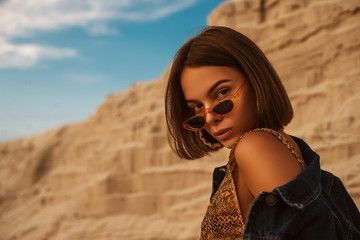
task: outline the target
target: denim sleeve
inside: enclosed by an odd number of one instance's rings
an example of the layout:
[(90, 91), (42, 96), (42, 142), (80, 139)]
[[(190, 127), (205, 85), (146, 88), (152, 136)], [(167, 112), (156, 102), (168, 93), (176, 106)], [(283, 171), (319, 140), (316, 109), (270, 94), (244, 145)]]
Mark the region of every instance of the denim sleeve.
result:
[(360, 219), (360, 213), (352, 199), (339, 178), (326, 171), (322, 171), (322, 192), (318, 199), (311, 204), (304, 212), (300, 212), (287, 232), (284, 236), (284, 239), (354, 239), (360, 239), (360, 233), (359, 229)]
[(333, 204), (333, 208), (334, 208), (338, 215), (341, 215), (348, 219), (349, 222), (353, 223), (355, 228), (360, 229), (360, 214), (358, 209), (356, 205), (347, 191), (340, 179), (332, 174), (326, 171), (322, 171), (322, 184), (325, 189), (327, 194), (331, 200)]
[[(336, 224), (332, 215), (329, 209), (321, 195), (303, 210), (292, 207), (288, 205), (279, 198), (279, 196), (273, 193), (267, 193), (263, 192), (257, 198), (249, 213), (243, 237), (243, 239), (286, 239), (313, 240), (324, 239), (328, 240), (343, 239), (338, 237), (335, 230)], [(275, 204), (268, 205), (267, 200), (269, 195), (272, 195), (276, 197)]]
[[(259, 195), (255, 201), (249, 213), (243, 237), (243, 239), (269, 239), (314, 240), (323, 239), (325, 240), (360, 239), (360, 235), (358, 230), (352, 221), (337, 211), (336, 207), (331, 198), (323, 188), (321, 192), (315, 200), (305, 208), (301, 210), (290, 206), (283, 201), (275, 192), (268, 193), (264, 192)], [(271, 205), (267, 200), (269, 195), (273, 195)]]

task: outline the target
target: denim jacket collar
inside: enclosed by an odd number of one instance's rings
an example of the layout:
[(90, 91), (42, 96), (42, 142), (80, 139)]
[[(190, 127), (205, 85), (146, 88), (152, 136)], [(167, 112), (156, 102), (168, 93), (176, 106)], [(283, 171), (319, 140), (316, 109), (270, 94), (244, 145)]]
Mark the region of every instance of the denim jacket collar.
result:
[(279, 195), (284, 201), (287, 205), (303, 210), (310, 204), (320, 195), (321, 189), (321, 180), (320, 159), (319, 155), (314, 152), (304, 141), (298, 138), (292, 136), (298, 145), (300, 149), (307, 166), (297, 177), (297, 178), (282, 186), (275, 188), (274, 192), (278, 193)]

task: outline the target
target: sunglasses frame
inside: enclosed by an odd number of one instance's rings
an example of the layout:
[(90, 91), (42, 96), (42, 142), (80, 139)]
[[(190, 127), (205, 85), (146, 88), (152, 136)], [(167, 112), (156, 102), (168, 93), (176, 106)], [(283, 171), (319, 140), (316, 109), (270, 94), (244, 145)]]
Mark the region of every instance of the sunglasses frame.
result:
[[(204, 123), (204, 125), (200, 128), (194, 128), (189, 125), (188, 122), (195, 118), (202, 117), (205, 119), (205, 124), (206, 123), (206, 114), (209, 113), (210, 113), (218, 117), (223, 117), (231, 113), (236, 108), (238, 100), (238, 98), (240, 95), (244, 86), (246, 85), (246, 81), (244, 81), (238, 90), (233, 95), (229, 96), (222, 100), (217, 103), (216, 104), (209, 108), (205, 108), (199, 113), (193, 116), (186, 119), (183, 123), (183, 128), (190, 131), (199, 131), (203, 129), (205, 125)], [(233, 105), (233, 107), (228, 113), (222, 114), (215, 113), (213, 110), (217, 106), (225, 101), (229, 101), (228, 100), (232, 101)]]

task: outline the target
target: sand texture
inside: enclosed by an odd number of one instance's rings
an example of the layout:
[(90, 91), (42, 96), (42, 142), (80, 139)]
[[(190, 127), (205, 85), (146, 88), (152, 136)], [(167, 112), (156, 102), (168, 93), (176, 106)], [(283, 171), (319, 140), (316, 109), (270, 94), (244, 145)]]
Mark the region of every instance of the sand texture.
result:
[[(209, 157), (194, 161), (181, 160), (172, 153), (167, 143), (163, 100), (168, 70), (157, 80), (135, 84), (124, 92), (109, 95), (90, 118), (82, 122), (66, 125), (35, 136), (0, 144), (0, 240), (7, 240), (106, 240), (114, 239), (135, 240), (199, 239), (200, 224), (208, 203), (211, 190), (211, 176), (214, 167), (226, 163), (228, 151), (223, 150)], [(338, 0), (328, 1), (316, 0), (266, 1), (262, 6), (260, 1), (233, 0), (222, 4), (208, 16), (209, 25), (223, 25), (235, 28), (252, 38), (265, 52), (278, 72), (290, 96), (295, 112), (295, 118), (285, 131), (302, 138), (321, 156), (321, 166), (340, 177), (358, 206), (360, 206), (360, 49), (360, 2), (355, 0)]]

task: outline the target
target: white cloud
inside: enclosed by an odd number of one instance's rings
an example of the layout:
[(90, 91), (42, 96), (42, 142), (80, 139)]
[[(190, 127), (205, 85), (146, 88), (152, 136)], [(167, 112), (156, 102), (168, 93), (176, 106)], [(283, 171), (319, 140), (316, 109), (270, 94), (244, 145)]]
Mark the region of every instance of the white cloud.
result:
[(76, 50), (70, 49), (64, 49), (52, 46), (28, 45), (27, 44), (19, 45), (11, 43), (14, 38), (19, 37), (25, 38), (33, 35), (40, 31), (55, 31), (71, 27), (81, 27), (87, 30), (90, 35), (116, 34), (118, 30), (108, 26), (108, 21), (145, 21), (158, 19), (177, 12), (190, 6), (201, 0), (83, 0), (79, 1), (67, 0), (5, 0), (0, 3), (0, 68), (15, 67), (23, 68), (30, 67), (42, 58), (57, 59), (61, 58), (72, 57), (76, 55)]
[(116, 28), (109, 27), (105, 22), (95, 22), (91, 24), (89, 24), (86, 28), (88, 33), (93, 36), (102, 35), (112, 35), (118, 33), (118, 32)]
[(41, 59), (59, 59), (71, 57), (78, 55), (75, 50), (67, 48), (58, 48), (43, 46), (32, 44), (27, 44), (15, 45), (0, 39), (0, 69), (7, 68), (22, 68), (20, 69), (28, 68), (32, 66), (37, 63)]

